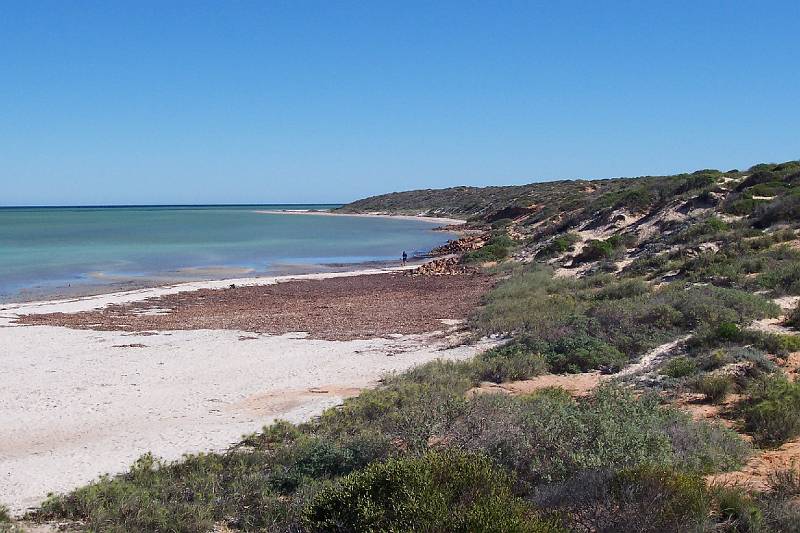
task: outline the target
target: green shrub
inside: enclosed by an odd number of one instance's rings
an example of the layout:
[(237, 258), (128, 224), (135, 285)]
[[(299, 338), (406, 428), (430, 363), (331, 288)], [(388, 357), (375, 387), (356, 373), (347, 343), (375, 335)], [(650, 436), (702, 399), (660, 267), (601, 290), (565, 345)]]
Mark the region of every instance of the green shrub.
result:
[(716, 404), (723, 403), (727, 396), (731, 391), (733, 387), (733, 379), (730, 375), (722, 374), (708, 374), (698, 378), (694, 387), (697, 392), (702, 393), (705, 397), (706, 401)]
[(800, 194), (796, 192), (789, 194), (781, 195), (767, 204), (756, 208), (753, 214), (755, 227), (765, 228), (777, 223), (787, 223), (796, 221), (800, 219)]
[(550, 242), (537, 252), (536, 259), (543, 260), (569, 251), (573, 249), (575, 243), (579, 242), (580, 238), (577, 234), (570, 232), (553, 238)]
[(488, 244), (476, 250), (465, 253), (462, 259), (466, 263), (479, 262), (484, 262), (499, 261), (504, 259), (509, 256), (509, 251), (508, 247), (501, 244)]
[(338, 477), (365, 466), (373, 461), (385, 459), (391, 449), (391, 440), (379, 432), (361, 431), (355, 434), (336, 440), (315, 436), (304, 435), (293, 442), (291, 446), (284, 447), (275, 454), (273, 466), (268, 479), (269, 486), (276, 492), (283, 494), (291, 494), (305, 483)]
[(318, 432), (336, 438), (366, 430), (379, 432), (389, 441), (403, 442), (403, 447), (416, 450), (425, 449), (429, 438), (440, 433), (449, 422), (462, 414), (468, 402), (464, 394), (474, 383), (470, 366), (438, 364), (440, 365), (427, 365), (406, 375), (388, 379), (383, 387), (373, 390), (363, 391), (359, 396), (346, 400), (340, 408), (325, 410), (319, 422)]
[(747, 196), (737, 195), (733, 195), (730, 199), (726, 201), (723, 207), (723, 210), (728, 213), (741, 216), (748, 216), (755, 212), (758, 207), (766, 203), (766, 200), (755, 200)]
[(646, 295), (650, 293), (650, 288), (646, 282), (639, 278), (635, 278), (609, 283), (601, 287), (594, 295), (594, 300), (617, 300), (629, 298), (633, 298)]
[(789, 352), (800, 351), (800, 335), (793, 335), (779, 334), (775, 336), (779, 347), (779, 351), (785, 352)]
[(741, 330), (737, 324), (729, 322), (725, 322), (718, 325), (715, 331), (716, 339), (723, 342), (735, 342), (741, 339)]
[(758, 504), (743, 488), (734, 486), (716, 486), (711, 490), (716, 506), (719, 519), (724, 522), (728, 531), (757, 533), (763, 531), (764, 521), (764, 516)]
[(306, 511), (305, 520), (310, 529), (316, 531), (460, 531), (464, 532), (477, 531), (554, 531), (553, 527), (538, 519), (522, 500), (513, 496), (511, 490), (512, 479), (483, 456), (450, 451), (445, 453), (430, 452), (419, 458), (397, 459), (371, 465), (365, 469), (348, 475), (336, 483), (323, 489), (316, 495)]
[(646, 533), (701, 531), (706, 521), (710, 508), (710, 499), (702, 477), (661, 467), (644, 466), (617, 472), (606, 470), (593, 470), (583, 471), (565, 482), (542, 488), (533, 499), (536, 504), (560, 517), (565, 527), (571, 531), (614, 532), (633, 531)]
[(628, 362), (628, 358), (615, 347), (599, 339), (584, 335), (575, 335), (548, 342), (537, 342), (527, 341), (531, 349), (541, 353), (544, 357), (551, 371), (555, 373), (573, 373), (584, 372), (597, 369), (602, 369), (610, 373), (618, 371)]
[(473, 364), (475, 368), (475, 376), (477, 381), (490, 381), (496, 383), (528, 379), (545, 373), (549, 370), (545, 358), (527, 348), (521, 343), (513, 341), (504, 346), (487, 351), (477, 357)]
[(800, 496), (800, 464), (795, 463), (791, 467), (774, 471), (769, 475), (768, 480), (770, 492), (774, 497), (785, 499), (794, 499)]
[(711, 216), (703, 221), (694, 224), (681, 231), (672, 238), (671, 242), (676, 243), (686, 243), (707, 241), (713, 238), (719, 238), (721, 233), (729, 230), (730, 226), (725, 222), (715, 216)]
[(256, 453), (243, 454), (233, 453), (229, 455), (206, 454), (186, 457), (182, 461), (167, 463), (158, 461), (148, 454), (139, 459), (126, 474), (114, 477), (104, 477), (65, 496), (54, 496), (46, 500), (37, 514), (38, 518), (61, 518), (84, 521), (90, 530), (119, 532), (136, 531), (160, 531), (187, 532), (209, 531), (217, 521), (227, 520), (237, 527), (246, 529), (275, 528), (288, 519), (291, 513), (288, 505), (270, 491), (262, 472), (268, 461), (264, 454)]
[(800, 505), (795, 501), (789, 501), (770, 498), (761, 501), (761, 507), (764, 514), (765, 530), (770, 532), (791, 533), (800, 533)]
[(788, 313), (784, 322), (784, 325), (790, 327), (797, 329), (800, 329), (800, 305), (798, 305)]
[(784, 263), (780, 263), (760, 274), (758, 281), (761, 286), (773, 290), (777, 294), (787, 294), (796, 295), (800, 294), (800, 262), (794, 260)]
[(781, 376), (775, 376), (764, 379), (753, 387), (750, 399), (744, 402), (742, 409), (746, 431), (752, 434), (756, 443), (763, 446), (777, 446), (795, 437), (800, 435), (800, 383), (793, 383)]
[(496, 394), (478, 396), (470, 403), (462, 416), (454, 419), (444, 434), (444, 441), (454, 447), (485, 454), (515, 473), (525, 487), (562, 480), (584, 469), (609, 468), (616, 469), (651, 464), (670, 465), (680, 469), (705, 472), (736, 467), (749, 455), (749, 447), (733, 432), (725, 428), (697, 422), (675, 410), (662, 408), (656, 397), (635, 398), (631, 393), (616, 387), (602, 387), (590, 397), (575, 401), (561, 394), (539, 394), (523, 397), (514, 397)]
[(679, 356), (669, 360), (662, 369), (662, 374), (677, 379), (689, 376), (695, 374), (698, 370), (697, 364), (694, 360), (684, 356)]
[[(695, 342), (706, 337), (708, 342), (721, 342), (714, 335), (732, 336), (741, 324), (766, 316), (777, 316), (781, 309), (763, 297), (739, 290), (708, 286), (690, 286), (676, 284), (654, 291), (639, 279), (615, 281), (608, 275), (595, 275), (579, 280), (553, 279), (549, 269), (535, 268), (512, 275), (510, 279), (499, 284), (487, 295), (485, 304), (472, 319), (473, 328), (480, 334), (502, 333), (515, 335), (528, 351), (542, 353), (555, 372), (572, 372), (603, 368), (613, 371), (652, 348), (691, 330), (700, 330), (708, 335), (699, 335)], [(729, 324), (725, 325), (717, 333), (716, 324)]]
[(575, 263), (583, 263), (587, 262), (613, 258), (619, 254), (623, 247), (621, 242), (610, 239), (606, 240), (597, 240), (593, 239), (586, 242), (585, 246), (580, 253), (575, 259)]

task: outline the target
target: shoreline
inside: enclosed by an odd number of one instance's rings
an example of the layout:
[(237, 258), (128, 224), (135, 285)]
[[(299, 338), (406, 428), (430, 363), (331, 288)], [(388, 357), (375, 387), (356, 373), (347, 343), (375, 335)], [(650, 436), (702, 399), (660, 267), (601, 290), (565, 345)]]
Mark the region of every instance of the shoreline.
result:
[(461, 225), (466, 223), (466, 220), (460, 219), (441, 217), (432, 217), (421, 215), (400, 215), (384, 213), (336, 213), (329, 211), (295, 210), (255, 210), (254, 213), (263, 214), (296, 215), (323, 216), (344, 217), (377, 218), (383, 218), (403, 220), (413, 220), (445, 225)]
[[(265, 279), (352, 273), (355, 275), (362, 271), (382, 270), (389, 271), (395, 268), (402, 268), (396, 260), (373, 260), (354, 263), (342, 263), (316, 264), (312, 263), (276, 266), (272, 271), (256, 272), (251, 269), (220, 267), (212, 269), (223, 275), (193, 278), (169, 277), (146, 277), (122, 280), (105, 284), (80, 283), (51, 289), (29, 289), (8, 300), (0, 300), (0, 312), (12, 306), (91, 298), (120, 293), (128, 293), (181, 286), (191, 286), (207, 283), (240, 283), (236, 280), (265, 280)], [(430, 258), (411, 258), (405, 268), (415, 268), (432, 259)], [(204, 269), (198, 267), (197, 272), (201, 273)], [(189, 272), (191, 267), (182, 271)], [(103, 277), (94, 273), (97, 278)], [(203, 286), (197, 288), (213, 288)]]
[(233, 285), (241, 287), (271, 285), (288, 281), (319, 280), (364, 275), (371, 275), (412, 270), (432, 260), (426, 259), (416, 262), (410, 262), (404, 266), (378, 266), (364, 269), (364, 263), (353, 264), (357, 268), (338, 271), (309, 273), (255, 276), (189, 281), (160, 284), (126, 290), (114, 290), (95, 294), (71, 296), (19, 302), (10, 302), (0, 303), (0, 327), (10, 325), (6, 322), (13, 315), (64, 312), (69, 313), (102, 308), (108, 305), (126, 304), (178, 293), (209, 289), (225, 289)]

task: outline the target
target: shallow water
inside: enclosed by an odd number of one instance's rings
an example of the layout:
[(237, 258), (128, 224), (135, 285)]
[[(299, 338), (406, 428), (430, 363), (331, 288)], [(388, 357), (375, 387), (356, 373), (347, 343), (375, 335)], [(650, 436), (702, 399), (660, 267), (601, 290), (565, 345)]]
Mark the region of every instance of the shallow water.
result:
[[(404, 249), (411, 254), (425, 252), (453, 237), (450, 233), (431, 231), (439, 224), (432, 222), (400, 219), (257, 213), (258, 210), (280, 209), (288, 206), (261, 205), (253, 206), (50, 208), (0, 208), (0, 301), (16, 300), (31, 294), (57, 293), (68, 287), (106, 285), (148, 280), (170, 281), (220, 278), (301, 270), (308, 266), (398, 259)], [(324, 209), (332, 206), (291, 206), (292, 209)]]

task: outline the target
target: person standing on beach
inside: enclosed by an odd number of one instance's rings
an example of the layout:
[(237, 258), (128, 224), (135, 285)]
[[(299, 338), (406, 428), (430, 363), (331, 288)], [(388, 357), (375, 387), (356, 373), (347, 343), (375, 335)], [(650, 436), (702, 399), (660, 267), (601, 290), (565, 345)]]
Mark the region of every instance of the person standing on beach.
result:
[(408, 257), (406, 251), (403, 251), (402, 254), (402, 262), (404, 266), (406, 265)]

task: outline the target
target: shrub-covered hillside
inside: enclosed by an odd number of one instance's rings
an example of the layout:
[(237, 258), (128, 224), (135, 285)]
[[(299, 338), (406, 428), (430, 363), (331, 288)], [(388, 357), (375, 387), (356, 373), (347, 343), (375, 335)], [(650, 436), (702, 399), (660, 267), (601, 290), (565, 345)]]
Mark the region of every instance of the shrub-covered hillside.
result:
[[(671, 176), (653, 176), (599, 180), (566, 180), (514, 186), (470, 187), (456, 187), (444, 189), (430, 189), (391, 193), (359, 200), (341, 207), (338, 211), (347, 213), (370, 212), (397, 214), (447, 215), (479, 220), (490, 220), (518, 216), (526, 212), (543, 212), (551, 215), (574, 211), (579, 208), (615, 205), (645, 206), (658, 196), (670, 196), (676, 188), (709, 185), (715, 176), (722, 175), (717, 171), (699, 171), (694, 173)], [(724, 174), (730, 177), (740, 177), (738, 170)]]
[(459, 261), (464, 269), (481, 268), (497, 281), (467, 324), (474, 338), (492, 334), (508, 341), (466, 362), (432, 362), (401, 374), (304, 424), (276, 423), (224, 453), (205, 454), (166, 464), (146, 455), (124, 475), (99, 480), (69, 494), (52, 496), (31, 518), (75, 521), (77, 527), (98, 531), (293, 531), (746, 532), (800, 532), (800, 249), (800, 162), (787, 162), (728, 172), (705, 170), (677, 176), (403, 193), (373, 198), (345, 206), (349, 210), (466, 215), (481, 236), (470, 236)]

